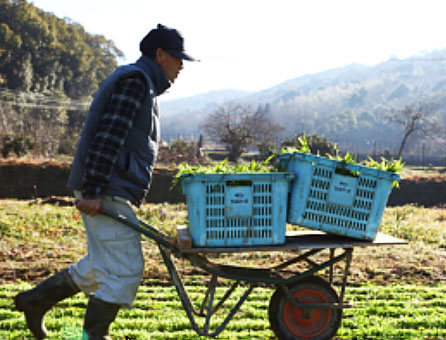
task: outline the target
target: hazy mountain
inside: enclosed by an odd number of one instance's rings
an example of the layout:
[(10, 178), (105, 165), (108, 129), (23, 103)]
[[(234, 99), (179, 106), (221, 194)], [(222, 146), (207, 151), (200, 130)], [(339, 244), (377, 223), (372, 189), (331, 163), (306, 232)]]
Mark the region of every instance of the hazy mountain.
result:
[(199, 127), (208, 114), (226, 102), (235, 101), (249, 104), (254, 108), (261, 104), (269, 104), (276, 121), (283, 126), (283, 136), (290, 136), (302, 132), (321, 134), (339, 143), (364, 146), (379, 143), (385, 144), (387, 149), (393, 147), (400, 141), (400, 127), (386, 123), (383, 116), (393, 109), (397, 110), (420, 102), (437, 104), (437, 113), (445, 122), (446, 74), (446, 50), (438, 50), (404, 59), (392, 58), (385, 62), (370, 66), (355, 64), (318, 73), (305, 75), (285, 82), (265, 90), (251, 93), (230, 90), (218, 91), (179, 100), (162, 103), (162, 112), (163, 133), (165, 137), (199, 135), (200, 131)]
[(247, 91), (235, 90), (228, 89), (228, 90), (211, 91), (207, 93), (197, 95), (189, 97), (162, 102), (160, 105), (162, 108), (162, 113), (164, 117), (169, 117), (178, 114), (185, 114), (199, 110), (205, 110), (209, 109), (212, 110), (216, 105), (220, 105), (228, 101), (239, 99), (251, 94)]
[[(283, 127), (281, 135), (276, 137), (278, 141), (302, 132), (321, 135), (347, 148), (362, 148), (391, 149), (400, 143), (402, 136), (402, 127), (386, 122), (385, 115), (393, 110), (401, 110), (407, 105), (415, 105), (420, 102), (434, 105), (439, 124), (444, 125), (446, 121), (446, 50), (436, 50), (405, 59), (392, 58), (385, 62), (371, 66), (354, 64), (314, 74), (308, 74), (258, 92), (247, 92), (231, 89), (211, 92), (187, 98), (161, 102), (162, 137), (168, 139), (200, 135), (200, 126), (219, 105), (234, 101), (251, 105), (254, 110), (260, 105), (267, 104), (275, 122)], [(118, 59), (122, 54), (113, 43), (102, 36), (88, 34), (82, 26), (67, 19), (62, 19), (41, 10), (26, 1), (2, 1), (0, 5), (0, 12), (3, 16), (0, 40), (0, 98), (0, 135), (11, 134), (12, 141), (39, 146), (38, 152), (46, 156), (58, 152), (71, 153), (75, 146), (76, 137), (82, 126), (90, 98), (101, 82), (116, 67)], [(422, 147), (423, 153), (435, 143), (439, 154), (443, 155), (446, 144), (441, 136), (435, 140), (415, 136), (407, 145), (409, 150)], [(65, 53), (76, 45), (76, 54)]]

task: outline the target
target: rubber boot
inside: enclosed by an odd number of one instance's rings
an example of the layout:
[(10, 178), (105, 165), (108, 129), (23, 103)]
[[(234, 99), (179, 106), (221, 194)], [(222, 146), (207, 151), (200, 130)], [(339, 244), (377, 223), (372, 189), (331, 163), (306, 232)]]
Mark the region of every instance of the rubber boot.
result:
[(119, 305), (103, 301), (91, 296), (89, 300), (86, 313), (83, 327), (85, 332), (88, 336), (88, 340), (112, 340), (109, 336), (109, 330), (110, 324), (114, 321), (121, 306)]
[(34, 288), (20, 293), (14, 297), (16, 309), (25, 313), (27, 325), (30, 330), (35, 337), (40, 340), (47, 336), (47, 331), (44, 324), (44, 316), (47, 311), (58, 302), (74, 295), (80, 291), (69, 275), (67, 268), (61, 272), (57, 273), (43, 281)]

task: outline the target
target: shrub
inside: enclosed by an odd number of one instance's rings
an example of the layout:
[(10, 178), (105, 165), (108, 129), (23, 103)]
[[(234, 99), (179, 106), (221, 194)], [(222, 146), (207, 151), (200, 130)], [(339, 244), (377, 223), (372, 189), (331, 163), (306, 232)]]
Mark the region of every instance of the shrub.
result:
[(33, 145), (29, 137), (21, 136), (15, 136), (11, 134), (5, 134), (2, 139), (1, 151), (3, 158), (7, 158), (12, 151), (17, 157), (23, 156), (28, 153), (32, 149)]

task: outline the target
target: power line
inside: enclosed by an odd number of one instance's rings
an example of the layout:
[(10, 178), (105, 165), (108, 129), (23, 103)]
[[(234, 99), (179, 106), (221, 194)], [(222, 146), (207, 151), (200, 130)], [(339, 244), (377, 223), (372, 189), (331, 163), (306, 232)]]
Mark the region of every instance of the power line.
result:
[(88, 104), (66, 104), (60, 105), (46, 104), (32, 103), (28, 103), (12, 101), (2, 100), (0, 98), (0, 103), (12, 105), (13, 106), (29, 108), (48, 109), (55, 109), (76, 110), (84, 110), (88, 109)]
[(55, 109), (78, 110), (85, 110), (89, 107), (90, 103), (77, 100), (74, 100), (67, 98), (53, 96), (40, 93), (36, 93), (16, 91), (4, 88), (0, 88), (0, 103), (7, 104), (19, 107), (47, 109)]

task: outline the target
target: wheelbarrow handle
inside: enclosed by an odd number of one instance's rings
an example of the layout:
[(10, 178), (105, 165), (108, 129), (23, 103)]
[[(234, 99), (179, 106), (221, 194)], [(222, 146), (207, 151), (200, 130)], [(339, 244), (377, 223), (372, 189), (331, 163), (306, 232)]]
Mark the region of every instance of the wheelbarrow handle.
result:
[(101, 214), (109, 217), (114, 219), (143, 234), (153, 240), (157, 243), (179, 254), (179, 249), (176, 245), (176, 240), (168, 235), (162, 232), (158, 229), (150, 225), (137, 217), (138, 223), (136, 223), (130, 220), (123, 215), (119, 214), (114, 211), (107, 209), (102, 208)]

